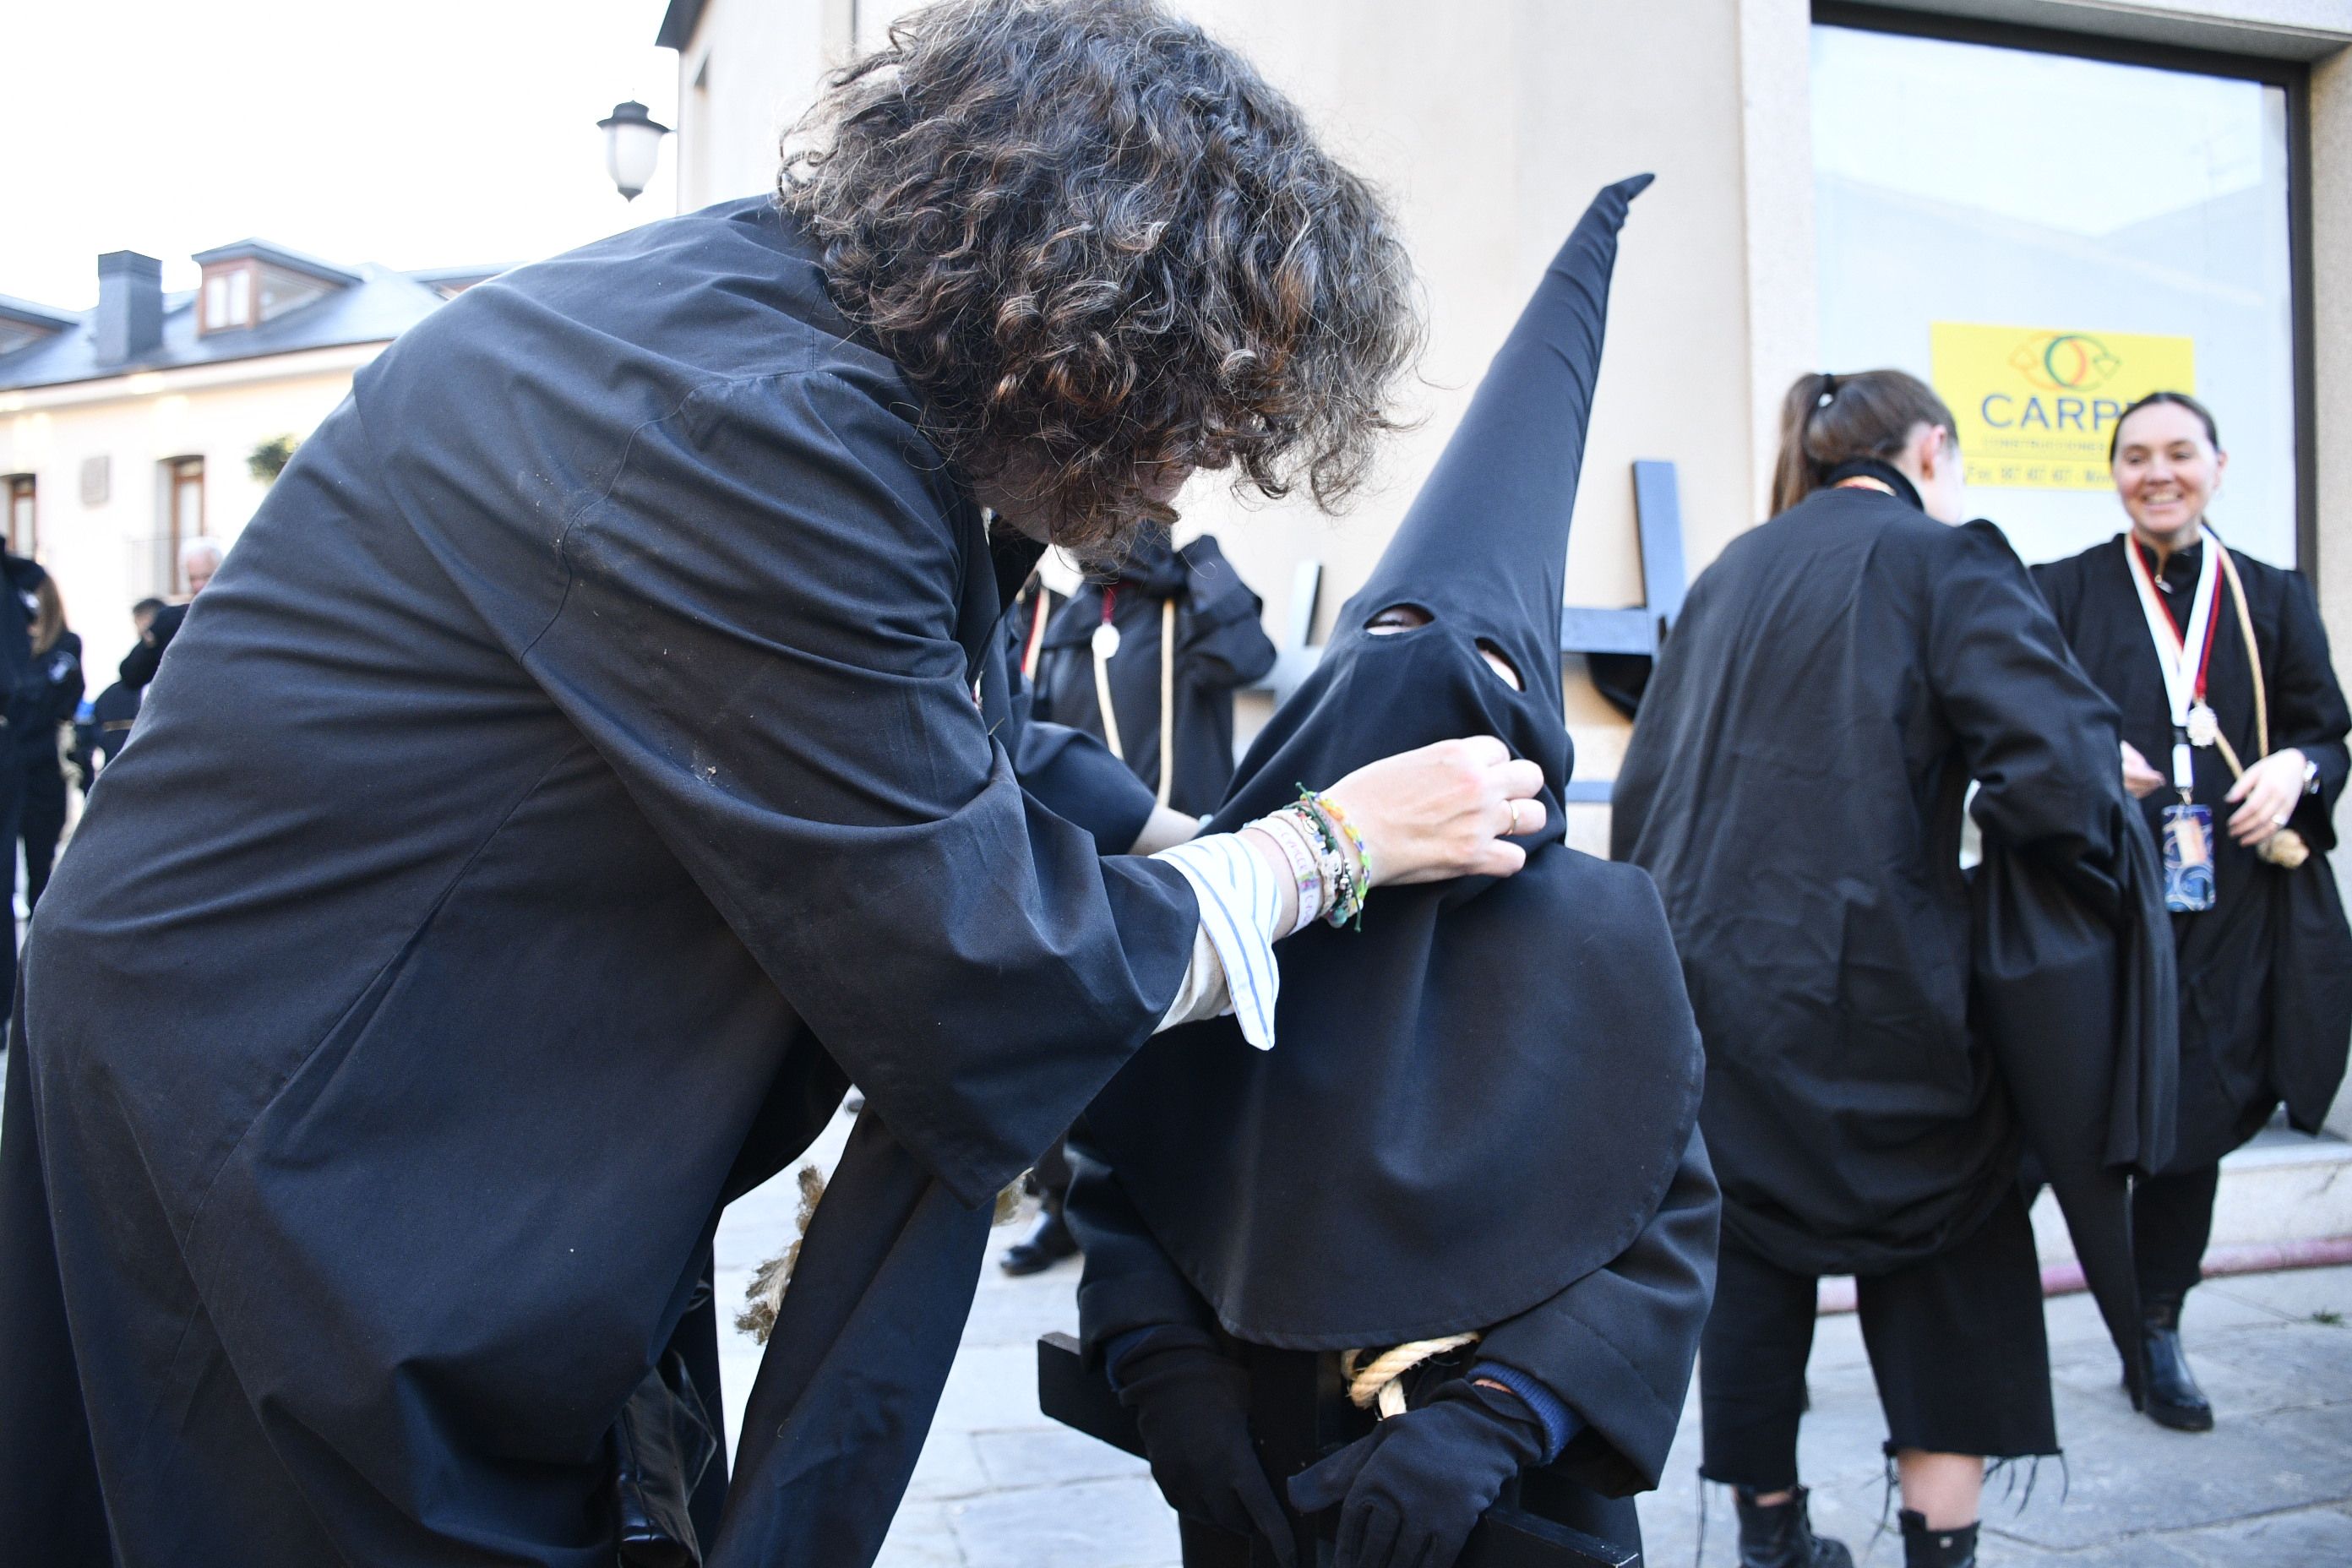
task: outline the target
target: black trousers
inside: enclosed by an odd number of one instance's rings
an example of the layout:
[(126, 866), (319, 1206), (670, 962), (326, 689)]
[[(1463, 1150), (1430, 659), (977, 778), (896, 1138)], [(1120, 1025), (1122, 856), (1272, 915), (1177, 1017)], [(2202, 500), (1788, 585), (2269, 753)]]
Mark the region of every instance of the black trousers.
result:
[(1056, 1140), (1036, 1161), (1032, 1173), (1035, 1189), (1047, 1212), (1057, 1215), (1061, 1213), (1073, 1180), (1073, 1172), (1068, 1161), (1066, 1138)]
[[(1857, 1311), (1888, 1428), (1887, 1454), (1902, 1449), (2012, 1458), (2057, 1452), (2038, 1260), (2023, 1199), (2013, 1193), (1977, 1232), (1942, 1253), (1903, 1269), (1857, 1279)], [(1817, 1278), (1785, 1269), (1725, 1234), (1721, 1243), (1715, 1301), (1702, 1336), (1700, 1378), (1706, 1479), (1766, 1492), (1798, 1484), (1797, 1437), (1808, 1400), (1805, 1375), (1816, 1319)]]
[(51, 875), (67, 814), (67, 785), (60, 763), (52, 756), (45, 763), (37, 761), (28, 764), (20, 827), (26, 875), (26, 901), (28, 911), (35, 908)]
[(2145, 1178), (2134, 1184), (2133, 1194), (2133, 1239), (2139, 1288), (2144, 1306), (2177, 1306), (2201, 1278), (2201, 1260), (2210, 1239), (2219, 1173), (2218, 1163), (2199, 1170)]

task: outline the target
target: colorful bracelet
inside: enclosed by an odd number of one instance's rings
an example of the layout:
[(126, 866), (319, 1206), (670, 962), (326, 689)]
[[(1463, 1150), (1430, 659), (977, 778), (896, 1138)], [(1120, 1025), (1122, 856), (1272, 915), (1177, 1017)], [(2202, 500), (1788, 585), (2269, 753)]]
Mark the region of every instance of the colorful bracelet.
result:
[(1342, 830), (1323, 809), (1321, 798), (1302, 786), (1299, 801), (1294, 808), (1312, 826), (1322, 846), (1324, 867), (1332, 890), (1326, 921), (1337, 928), (1353, 922), (1360, 929), (1361, 913), (1370, 885), (1363, 860), (1351, 858)]
[(1326, 814), (1347, 840), (1355, 855), (1362, 889), (1368, 892), (1373, 882), (1372, 867), (1368, 848), (1360, 834), (1353, 825), (1341, 806), (1327, 795), (1317, 795), (1311, 799), (1313, 807)]
[(1297, 892), (1297, 915), (1286, 936), (1304, 928), (1321, 914), (1325, 901), (1325, 884), (1314, 838), (1289, 807), (1252, 823), (1279, 847), (1293, 872)]

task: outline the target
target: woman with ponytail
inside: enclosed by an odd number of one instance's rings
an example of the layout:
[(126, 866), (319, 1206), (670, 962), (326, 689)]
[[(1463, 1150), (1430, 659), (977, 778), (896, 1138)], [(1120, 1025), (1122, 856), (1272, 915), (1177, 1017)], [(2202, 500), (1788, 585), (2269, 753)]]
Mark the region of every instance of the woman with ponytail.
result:
[(1945, 404), (1914, 376), (1883, 371), (1801, 376), (1786, 397), (1772, 520), (1736, 540), (1698, 580), (1658, 662), (1614, 795), (1613, 854), (1653, 871), (1674, 928), (1708, 1064), (1701, 1121), (1725, 1194), (1718, 1289), (1702, 1342), (1703, 1476), (1737, 1488), (1743, 1568), (1844, 1568), (1848, 1550), (1812, 1532), (1795, 1458), (1820, 1276), (1851, 1273), (1901, 1483), (1906, 1564), (1972, 1565), (1984, 1463), (2056, 1452), (2037, 1259), (2017, 1181), (2019, 1132), (1990, 1058), (1969, 1031), (1970, 910), (1958, 850), (1968, 786), (1987, 837), (2101, 868), (2132, 853), (2116, 771), (2114, 711), (2074, 665), (2024, 567), (1991, 524), (1961, 525), (1960, 458)]

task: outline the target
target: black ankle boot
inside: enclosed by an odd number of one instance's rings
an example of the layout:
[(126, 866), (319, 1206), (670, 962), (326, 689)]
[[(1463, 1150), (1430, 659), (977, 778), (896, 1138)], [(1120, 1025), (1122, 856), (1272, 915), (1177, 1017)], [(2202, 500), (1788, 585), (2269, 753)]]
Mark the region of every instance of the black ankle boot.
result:
[(1955, 1530), (1930, 1530), (1923, 1514), (1905, 1509), (1898, 1515), (1906, 1568), (1975, 1568), (1979, 1526), (1975, 1523)]
[(1039, 1216), (1029, 1235), (1008, 1249), (1000, 1259), (1000, 1267), (1008, 1274), (1018, 1276), (1038, 1273), (1068, 1258), (1076, 1256), (1079, 1249), (1056, 1205), (1048, 1206)]
[(2197, 1432), (2210, 1430), (2215, 1423), (2211, 1406), (2192, 1375), (2183, 1352), (2179, 1332), (2180, 1302), (2152, 1300), (2146, 1304), (2144, 1315), (2144, 1342), (2148, 1379), (2147, 1415), (2158, 1424), (2176, 1430)]
[(1796, 1488), (1789, 1501), (1769, 1506), (1757, 1504), (1753, 1488), (1734, 1489), (1739, 1525), (1739, 1568), (1853, 1568), (1853, 1557), (1845, 1545), (1834, 1540), (1816, 1537), (1811, 1528), (1805, 1488)]

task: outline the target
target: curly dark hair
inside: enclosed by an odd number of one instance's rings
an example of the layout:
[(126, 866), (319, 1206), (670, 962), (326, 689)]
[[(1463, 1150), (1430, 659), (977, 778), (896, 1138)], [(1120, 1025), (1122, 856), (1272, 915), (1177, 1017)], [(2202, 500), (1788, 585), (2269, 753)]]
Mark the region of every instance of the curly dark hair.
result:
[(1377, 437), (1396, 427), (1390, 398), (1421, 342), (1412, 268), (1381, 198), (1318, 146), (1298, 110), (1231, 50), (1149, 0), (951, 0), (900, 17), (886, 47), (843, 69), (786, 141), (779, 199), (812, 230), (836, 303), (876, 337), (921, 397), (924, 432), (965, 478), (986, 484), (1015, 471), (1056, 520), (1056, 542), (1090, 552), (1115, 550), (1145, 524), (1167, 525), (1176, 515), (1146, 492), (1189, 468), (1234, 468), (1236, 487), (1280, 498), (1303, 478), (1318, 504), (1331, 510), (1362, 481)]

